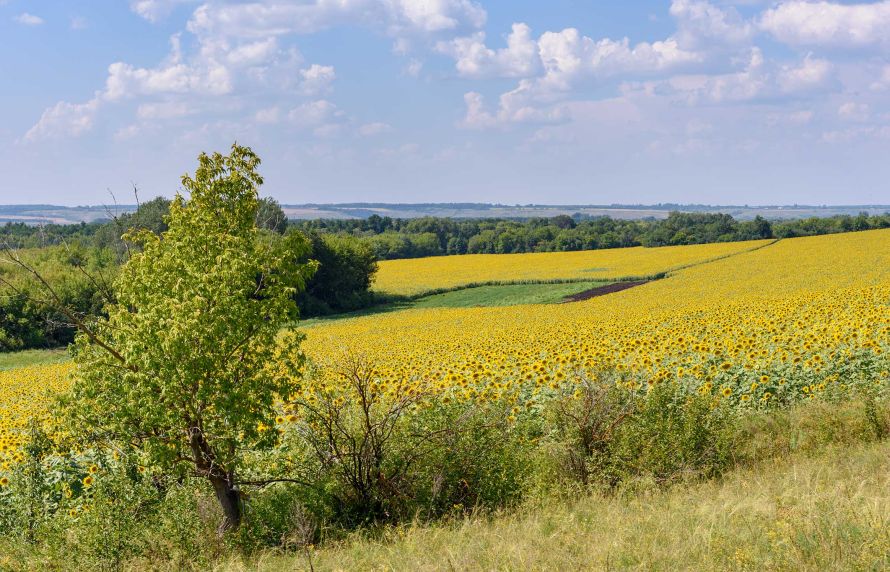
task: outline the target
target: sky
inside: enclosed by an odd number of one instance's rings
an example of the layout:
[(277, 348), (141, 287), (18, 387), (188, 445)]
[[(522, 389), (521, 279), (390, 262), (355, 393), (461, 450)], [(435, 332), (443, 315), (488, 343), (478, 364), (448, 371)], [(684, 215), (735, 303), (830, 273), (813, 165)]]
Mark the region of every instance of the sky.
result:
[(0, 204), (43, 203), (70, 205), (132, 203), (134, 186), (142, 199), (179, 192), (181, 175), (194, 170), (199, 152), (226, 151), (234, 141), (250, 146), (263, 158), (264, 194), (285, 203), (382, 202), (477, 202), (563, 204), (888, 204), (890, 193), (890, 2), (715, 0), (229, 0), (0, 0)]

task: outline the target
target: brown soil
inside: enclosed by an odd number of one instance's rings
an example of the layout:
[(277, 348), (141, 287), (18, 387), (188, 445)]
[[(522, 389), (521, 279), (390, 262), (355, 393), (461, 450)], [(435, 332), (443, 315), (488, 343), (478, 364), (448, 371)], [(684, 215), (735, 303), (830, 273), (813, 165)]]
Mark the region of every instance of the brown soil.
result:
[(595, 288), (578, 293), (567, 297), (563, 299), (563, 303), (572, 302), (577, 302), (589, 299), (595, 297), (621, 291), (647, 283), (648, 281), (644, 280), (642, 281), (636, 281), (618, 282)]

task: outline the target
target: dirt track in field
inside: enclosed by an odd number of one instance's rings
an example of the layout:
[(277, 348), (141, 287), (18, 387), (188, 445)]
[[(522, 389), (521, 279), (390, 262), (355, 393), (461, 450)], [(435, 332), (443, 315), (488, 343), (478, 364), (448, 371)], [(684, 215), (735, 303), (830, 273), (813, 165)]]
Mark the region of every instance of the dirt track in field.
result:
[(648, 282), (646, 279), (641, 281), (636, 281), (618, 282), (584, 291), (567, 297), (563, 299), (563, 303), (577, 302), (604, 295), (624, 290), (644, 284)]

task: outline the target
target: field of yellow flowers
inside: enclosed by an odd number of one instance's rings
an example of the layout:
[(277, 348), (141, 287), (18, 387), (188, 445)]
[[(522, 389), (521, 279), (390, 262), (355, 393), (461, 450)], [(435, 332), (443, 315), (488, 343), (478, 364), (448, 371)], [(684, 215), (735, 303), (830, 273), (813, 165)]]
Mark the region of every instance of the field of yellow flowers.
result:
[[(494, 400), (509, 399), (528, 406), (554, 393), (572, 392), (575, 380), (608, 374), (609, 379), (634, 391), (667, 381), (740, 407), (760, 407), (842, 393), (852, 388), (884, 391), (888, 385), (890, 338), (890, 229), (859, 233), (785, 240), (673, 273), (667, 278), (607, 296), (572, 304), (486, 308), (418, 309), (339, 321), (310, 329), (306, 349), (317, 362), (335, 361), (341, 352), (361, 355), (374, 365), (378, 392), (435, 391), (457, 399)], [(392, 287), (407, 291), (417, 286), (408, 278)], [(461, 262), (415, 261), (419, 268)], [(633, 251), (606, 252), (607, 257), (638, 256)], [(628, 264), (624, 271), (643, 273), (655, 267), (647, 264), (635, 270)], [(489, 276), (490, 266), (479, 268), (480, 277)], [(334, 385), (337, 381), (321, 379), (317, 383)], [(678, 256), (661, 267), (676, 265)]]
[(575, 280), (613, 280), (648, 277), (691, 265), (766, 246), (771, 241), (750, 241), (743, 242), (650, 248), (637, 247), (633, 248), (568, 252), (512, 254), (507, 255), (489, 254), (432, 257), (428, 258), (380, 261), (374, 285), (375, 290), (392, 294), (416, 296), (424, 293), (451, 289), (473, 284)]
[[(373, 391), (379, 394), (425, 393), (449, 399), (512, 403), (517, 413), (553, 396), (573, 393), (579, 380), (598, 378), (641, 393), (653, 384), (670, 383), (740, 408), (763, 408), (804, 399), (828, 398), (852, 390), (885, 392), (890, 384), (890, 229), (783, 241), (666, 248), (483, 257), (452, 257), (398, 262), (402, 273), (382, 271), (384, 288), (403, 293), (468, 281), (567, 278), (586, 272), (613, 277), (650, 274), (684, 266), (664, 278), (624, 291), (576, 303), (503, 307), (413, 309), (324, 323), (307, 329), (306, 352), (319, 366), (306, 391), (336, 391), (339, 381), (328, 369), (346, 353), (364, 358), (373, 368)], [(0, 464), (7, 466), (18, 458), (22, 432), (31, 418), (44, 419), (50, 415), (50, 395), (68, 390), (70, 364), (51, 364), (0, 372)]]
[(47, 421), (52, 412), (51, 407), (53, 396), (66, 391), (70, 388), (70, 364), (58, 363), (57, 364), (33, 366), (6, 371), (0, 371), (0, 470), (8, 469), (10, 465), (20, 460), (22, 454), (20, 448), (25, 431), (32, 419), (41, 422)]

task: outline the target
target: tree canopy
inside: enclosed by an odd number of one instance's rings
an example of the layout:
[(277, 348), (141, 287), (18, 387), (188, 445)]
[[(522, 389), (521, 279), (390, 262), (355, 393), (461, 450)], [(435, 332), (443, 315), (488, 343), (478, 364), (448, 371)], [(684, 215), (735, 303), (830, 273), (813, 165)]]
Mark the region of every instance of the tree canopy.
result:
[(250, 148), (234, 145), (229, 155), (201, 155), (195, 177), (184, 176), (182, 182), (190, 197), (177, 196), (170, 206), (166, 231), (159, 235), (145, 228), (131, 232), (126, 238), (142, 246), (122, 268), (115, 284), (117, 303), (107, 306), (107, 317), (98, 318), (78, 335), (75, 343), (76, 381), (71, 404), (79, 427), (133, 447), (147, 462), (166, 471), (187, 470), (209, 479), (225, 515), (224, 529), (239, 525), (241, 514), (238, 476), (244, 448), (260, 446), (271, 437), (263, 429), (274, 424), (274, 399), (288, 396), (297, 388), (302, 360), (299, 334), (287, 327), (297, 316), (296, 296), (317, 268), (315, 261), (298, 262), (310, 247), (305, 237), (295, 231), (276, 241), (264, 240), (256, 226), (259, 159)]

